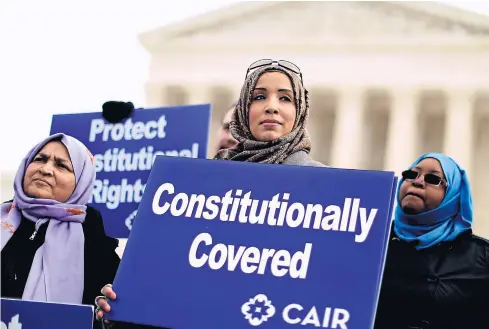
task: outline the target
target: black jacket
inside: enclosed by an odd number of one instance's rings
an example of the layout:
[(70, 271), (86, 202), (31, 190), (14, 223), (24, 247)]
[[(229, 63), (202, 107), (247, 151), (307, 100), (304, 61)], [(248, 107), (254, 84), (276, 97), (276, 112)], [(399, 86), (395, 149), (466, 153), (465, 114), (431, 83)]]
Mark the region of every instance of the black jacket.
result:
[(443, 243), (436, 246), (419, 252), (413, 244), (402, 241), (392, 232), (388, 247), (388, 251), (377, 312), (375, 329), (489, 329), (489, 241), (472, 234), (469, 230), (461, 235), (454, 241)]
[[(85, 221), (82, 225), (85, 237), (85, 249), (84, 292), (82, 304), (93, 305), (95, 297), (101, 294), (100, 290), (105, 284), (113, 282), (120, 260), (115, 251), (119, 240), (106, 236), (101, 215), (99, 211), (91, 207), (87, 207), (87, 215)], [(42, 224), (34, 240), (29, 240), (36, 226), (33, 222), (22, 217), (21, 223), (1, 252), (1, 296), (7, 298), (21, 298), (36, 250), (43, 244), (48, 223)], [(93, 329), (100, 328), (97, 321)]]

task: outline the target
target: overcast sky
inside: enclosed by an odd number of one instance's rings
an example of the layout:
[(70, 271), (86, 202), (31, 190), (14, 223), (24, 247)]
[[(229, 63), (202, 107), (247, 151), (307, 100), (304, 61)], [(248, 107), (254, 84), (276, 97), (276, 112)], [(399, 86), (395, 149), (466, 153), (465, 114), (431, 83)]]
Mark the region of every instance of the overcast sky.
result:
[[(149, 29), (179, 21), (231, 4), (237, 1), (168, 1), (166, 6), (163, 0), (41, 0), (3, 0), (0, 5), (0, 98), (2, 102), (2, 126), (0, 130), (1, 151), (0, 171), (16, 170), (21, 159), (31, 146), (48, 135), (52, 115), (56, 113), (89, 112), (100, 110), (101, 104), (108, 99), (131, 100), (137, 105), (145, 105), (143, 85), (146, 79), (149, 56), (136, 40), (138, 34)], [(440, 1), (448, 3), (489, 16), (489, 1)]]

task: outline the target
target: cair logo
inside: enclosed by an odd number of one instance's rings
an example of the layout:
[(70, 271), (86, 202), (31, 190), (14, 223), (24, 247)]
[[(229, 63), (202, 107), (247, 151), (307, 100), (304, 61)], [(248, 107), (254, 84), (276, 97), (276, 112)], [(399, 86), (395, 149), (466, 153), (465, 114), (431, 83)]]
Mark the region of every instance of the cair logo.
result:
[[(292, 303), (285, 306), (281, 312), (281, 317), (284, 322), (292, 325), (318, 327), (336, 329), (348, 329), (347, 324), (350, 318), (350, 314), (346, 309), (327, 307), (319, 307), (313, 306), (305, 307), (297, 303)], [(241, 311), (251, 326), (259, 326), (274, 316), (276, 312), (276, 308), (265, 294), (258, 294), (250, 299), (241, 306)]]
[(242, 305), (241, 310), (245, 317), (249, 322), (252, 326), (257, 326), (268, 320), (270, 318), (275, 314), (275, 308), (265, 294), (259, 294)]
[(2, 321), (1, 323), (0, 321), (0, 329), (22, 329), (22, 325), (19, 321), (19, 314), (12, 316), (11, 320), (8, 324), (8, 325)]

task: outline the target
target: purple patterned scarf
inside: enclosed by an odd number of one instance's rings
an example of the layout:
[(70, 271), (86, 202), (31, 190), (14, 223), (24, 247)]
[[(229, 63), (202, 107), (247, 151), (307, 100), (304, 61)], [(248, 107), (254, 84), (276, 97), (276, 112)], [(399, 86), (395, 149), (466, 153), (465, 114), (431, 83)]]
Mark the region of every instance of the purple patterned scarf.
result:
[[(45, 241), (35, 254), (23, 294), (21, 299), (52, 302), (81, 304), (84, 288), (84, 245), (85, 241), (82, 224), (85, 220), (87, 204), (91, 195), (95, 178), (95, 169), (93, 163), (93, 157), (86, 147), (78, 140), (70, 136), (59, 133), (47, 138), (31, 149), (21, 163), (16, 175), (14, 183), (14, 195), (13, 202), (1, 204), (1, 249), (5, 246), (20, 224), (22, 216), (36, 223), (36, 230), (44, 223), (49, 221), (45, 237)], [(64, 204), (51, 199), (38, 199), (27, 196), (23, 189), (23, 180), (27, 168), (37, 154), (51, 140), (60, 140), (67, 149), (74, 169), (76, 186), (74, 192)]]

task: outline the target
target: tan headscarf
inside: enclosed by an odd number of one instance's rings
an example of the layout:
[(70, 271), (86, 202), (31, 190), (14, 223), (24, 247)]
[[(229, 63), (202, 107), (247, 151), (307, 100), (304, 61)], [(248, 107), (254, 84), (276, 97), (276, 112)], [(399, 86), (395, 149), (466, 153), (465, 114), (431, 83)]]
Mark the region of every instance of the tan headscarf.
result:
[[(296, 152), (301, 151), (309, 152), (311, 148), (311, 143), (305, 128), (309, 112), (309, 103), (308, 92), (303, 86), (297, 74), (283, 67), (270, 65), (256, 69), (246, 79), (241, 91), (240, 98), (236, 106), (229, 128), (232, 135), (239, 143), (233, 148), (220, 150), (215, 157), (215, 159), (252, 162), (280, 164), (290, 155)], [(292, 131), (288, 134), (272, 141), (259, 141), (252, 135), (249, 124), (249, 111), (254, 89), (259, 78), (262, 74), (270, 71), (278, 71), (287, 75), (291, 81), (293, 90), (296, 109), (297, 109), (296, 118)]]

